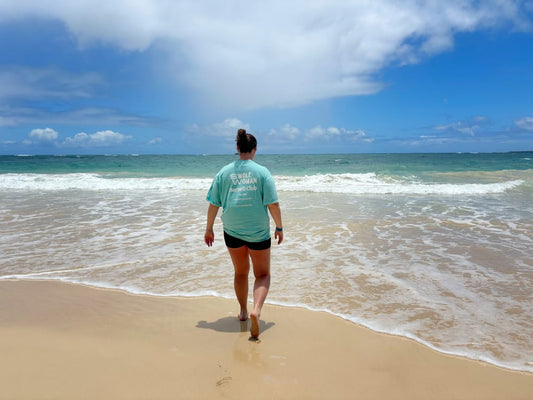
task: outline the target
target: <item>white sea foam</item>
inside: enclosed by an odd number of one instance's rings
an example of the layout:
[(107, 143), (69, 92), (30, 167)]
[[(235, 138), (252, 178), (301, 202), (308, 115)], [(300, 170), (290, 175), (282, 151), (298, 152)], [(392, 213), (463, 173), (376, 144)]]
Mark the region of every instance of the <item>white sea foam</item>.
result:
[(387, 177), (379, 177), (373, 173), (364, 174), (320, 174), (302, 177), (286, 176), (276, 176), (277, 187), (281, 191), (313, 192), (359, 194), (401, 194), (424, 195), (480, 195), (494, 193), (501, 193), (521, 185), (525, 181), (519, 180), (514, 180), (495, 183), (480, 184), (476, 183), (448, 184), (432, 184), (419, 182), (415, 180), (400, 180)]
[(207, 190), (211, 182), (211, 178), (107, 178), (99, 174), (81, 173), (79, 174), (8, 174), (0, 175), (0, 189), (9, 190), (24, 190), (29, 191), (33, 190), (48, 191), (77, 190), (97, 191), (122, 190), (140, 191), (147, 190)]
[[(380, 177), (373, 173), (364, 174), (320, 174), (305, 176), (275, 176), (278, 192), (297, 192), (338, 193), (362, 195), (369, 194), (444, 195), (478, 195), (500, 193), (513, 189), (525, 182), (519, 179), (493, 183), (423, 183), (415, 179), (409, 180), (401, 180), (388, 177)], [(188, 178), (184, 177), (166, 178), (110, 178), (97, 174), (79, 173), (81, 174), (6, 174), (0, 175), (0, 190), (47, 191), (79, 190), (96, 191), (122, 190), (133, 191), (153, 190), (160, 191), (197, 190), (207, 191), (212, 181), (212, 178)]]

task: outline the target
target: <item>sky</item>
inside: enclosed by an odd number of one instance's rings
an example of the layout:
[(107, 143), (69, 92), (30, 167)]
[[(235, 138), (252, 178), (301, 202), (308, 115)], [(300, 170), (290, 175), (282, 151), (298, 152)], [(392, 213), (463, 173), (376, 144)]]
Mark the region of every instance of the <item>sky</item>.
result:
[(236, 0), (103, 0), (0, 0), (0, 154), (222, 154), (234, 152), (236, 129), (243, 128), (257, 136), (259, 152), (283, 154), (306, 153), (474, 152), (533, 151), (533, 1), (489, 0), (480, 1), (456, 0), (276, 0), (259, 2)]

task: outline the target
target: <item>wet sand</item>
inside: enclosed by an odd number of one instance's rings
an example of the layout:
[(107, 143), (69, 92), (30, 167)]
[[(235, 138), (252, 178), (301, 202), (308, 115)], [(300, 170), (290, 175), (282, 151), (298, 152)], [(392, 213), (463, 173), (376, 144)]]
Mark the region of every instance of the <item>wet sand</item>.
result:
[(0, 281), (0, 398), (4, 399), (218, 399), (264, 398), (272, 399), (530, 399), (533, 392), (533, 374), (510, 371), (477, 361), (441, 354), (411, 340), (375, 332), (328, 314), (266, 304), (261, 315), (259, 341), (250, 340), (250, 322), (238, 322), (238, 305), (236, 301), (216, 298), (187, 298), (142, 296), (116, 291), (50, 281)]

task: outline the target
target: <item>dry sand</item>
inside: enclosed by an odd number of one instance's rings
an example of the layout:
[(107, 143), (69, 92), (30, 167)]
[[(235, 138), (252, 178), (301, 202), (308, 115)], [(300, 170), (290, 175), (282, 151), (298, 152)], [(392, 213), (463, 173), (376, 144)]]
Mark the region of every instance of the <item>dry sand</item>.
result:
[(249, 324), (237, 321), (238, 306), (236, 301), (214, 298), (159, 298), (56, 282), (30, 281), (1, 281), (0, 289), (0, 399), (7, 399), (297, 399), (533, 399), (533, 374), (510, 371), (479, 362), (441, 354), (408, 339), (377, 333), (325, 313), (268, 305), (263, 308), (260, 341), (249, 341)]

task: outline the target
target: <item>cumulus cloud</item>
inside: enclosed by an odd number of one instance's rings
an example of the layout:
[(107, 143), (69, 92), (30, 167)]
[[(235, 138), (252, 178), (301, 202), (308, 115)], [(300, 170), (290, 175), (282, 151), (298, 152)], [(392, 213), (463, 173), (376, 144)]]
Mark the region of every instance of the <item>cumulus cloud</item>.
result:
[(109, 130), (105, 131), (100, 131), (92, 134), (88, 134), (84, 132), (78, 133), (72, 137), (67, 137), (62, 143), (63, 146), (70, 147), (104, 147), (117, 145), (121, 144), (126, 140), (132, 137), (120, 133)]
[(519, 29), (530, 29), (526, 3), (509, 0), (450, 0), (446, 1), (392, 0), (342, 0), (331, 2), (316, 0), (271, 1), (259, 4), (242, 0), (227, 1), (165, 0), (131, 0), (126, 8), (121, 0), (74, 2), (67, 0), (5, 0), (0, 3), (0, 20), (28, 16), (61, 19), (82, 47), (104, 42), (131, 51), (143, 51), (153, 46), (168, 58), (160, 61), (168, 64), (177, 83), (191, 88), (202, 95), (204, 100), (229, 107), (254, 108), (295, 106), (326, 98), (375, 93), (383, 87), (377, 75), (384, 67), (417, 63), (425, 58), (452, 48), (455, 33), (504, 26)]
[(187, 132), (193, 134), (201, 134), (210, 136), (230, 138), (235, 138), (238, 129), (242, 128), (248, 131), (250, 130), (250, 125), (241, 121), (237, 118), (228, 118), (220, 122), (216, 122), (210, 125), (201, 125), (195, 124), (187, 128)]
[(411, 147), (428, 146), (438, 146), (455, 143), (461, 141), (457, 138), (447, 137), (442, 137), (427, 135), (420, 135), (418, 139), (399, 140), (397, 141), (398, 145), (403, 146)]
[(341, 143), (350, 144), (358, 142), (370, 143), (375, 140), (367, 136), (366, 132), (362, 129), (351, 130), (341, 127), (330, 126), (325, 128), (319, 125), (308, 129), (304, 129), (298, 128), (289, 124), (286, 124), (278, 129), (271, 129), (267, 135), (268, 140), (276, 143), (280, 143), (284, 144), (298, 142), (300, 143), (305, 142), (309, 143), (313, 142), (318, 143)]
[(366, 132), (362, 129), (351, 130), (343, 127), (340, 128), (332, 126), (325, 128), (319, 125), (308, 130), (303, 132), (304, 139), (309, 141), (316, 140), (336, 140), (348, 142), (352, 142), (361, 141), (369, 143), (373, 141), (373, 139), (366, 136)]
[(521, 119), (515, 121), (516, 126), (517, 126), (522, 129), (527, 130), (533, 130), (533, 117), (525, 117)]
[(479, 125), (472, 125), (466, 124), (463, 122), (457, 122), (450, 124), (437, 126), (433, 129), (440, 131), (451, 131), (449, 130), (455, 131), (472, 136), (474, 136), (476, 131), (479, 129)]
[[(296, 140), (315, 141), (331, 140), (352, 141), (363, 141), (370, 142), (374, 140), (367, 137), (365, 131), (361, 129), (352, 130), (341, 127), (330, 126), (325, 128), (320, 125), (306, 129), (299, 128), (287, 123), (277, 129), (273, 128), (266, 133), (267, 139), (282, 142), (291, 142)], [(195, 124), (188, 128), (188, 133), (201, 134), (225, 138), (234, 138), (238, 129), (243, 128), (252, 133), (258, 135), (263, 135), (263, 132), (258, 132), (250, 128), (250, 124), (244, 122), (237, 118), (228, 118), (220, 122), (217, 122), (207, 126), (202, 126)]]
[(272, 139), (279, 142), (293, 142), (301, 137), (301, 130), (298, 128), (287, 123), (278, 129), (271, 129), (267, 134), (269, 139), (272, 140)]
[(479, 132), (481, 128), (489, 122), (488, 118), (484, 116), (474, 116), (471, 120), (467, 121), (458, 121), (453, 123), (442, 125), (435, 126), (433, 129), (437, 131), (450, 132), (458, 132), (465, 135), (474, 136)]
[(154, 145), (159, 144), (163, 142), (163, 139), (160, 137), (156, 137), (148, 141), (149, 146), (150, 145)]
[(193, 147), (201, 146), (201, 151), (216, 151), (225, 152), (230, 151), (235, 147), (234, 139), (239, 128), (243, 128), (257, 137), (261, 150), (268, 152), (288, 151), (287, 146), (291, 149), (309, 149), (317, 145), (324, 146), (322, 150), (327, 151), (328, 145), (337, 150), (356, 144), (368, 144), (374, 142), (374, 138), (368, 136), (364, 129), (351, 129), (333, 126), (323, 127), (319, 125), (309, 128), (300, 128), (288, 123), (278, 128), (272, 128), (266, 131), (252, 127), (247, 123), (237, 118), (228, 118), (222, 121), (203, 126), (196, 124), (187, 128), (187, 132), (183, 139)]
[(305, 135), (306, 139), (311, 139), (323, 138), (331, 136), (332, 128), (330, 128), (327, 130), (325, 129), (321, 126), (315, 126), (307, 131)]
[(30, 133), (30, 138), (34, 141), (36, 141), (42, 143), (52, 143), (56, 141), (58, 137), (58, 132), (53, 129), (49, 128), (45, 128), (43, 129), (33, 129)]
[(36, 144), (60, 147), (102, 147), (118, 145), (131, 138), (130, 136), (109, 130), (101, 131), (91, 134), (83, 132), (78, 133), (72, 137), (67, 137), (62, 141), (59, 140), (59, 133), (55, 130), (51, 128), (38, 128), (32, 130), (26, 139), (20, 142), (25, 145), (38, 145)]

